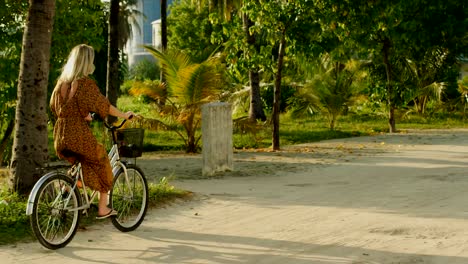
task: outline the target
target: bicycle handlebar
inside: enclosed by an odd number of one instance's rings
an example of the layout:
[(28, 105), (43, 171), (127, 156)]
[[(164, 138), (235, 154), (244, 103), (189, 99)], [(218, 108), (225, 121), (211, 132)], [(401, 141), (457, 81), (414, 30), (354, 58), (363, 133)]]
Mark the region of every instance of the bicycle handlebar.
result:
[[(109, 124), (98, 115), (95, 113), (91, 113), (93, 120), (101, 120), (105, 126), (107, 128), (112, 131), (116, 130), (120, 128), (126, 123), (127, 119), (125, 119), (120, 123), (121, 124), (116, 126), (112, 125)], [(129, 120), (133, 118), (134, 116), (135, 115), (130, 115)]]

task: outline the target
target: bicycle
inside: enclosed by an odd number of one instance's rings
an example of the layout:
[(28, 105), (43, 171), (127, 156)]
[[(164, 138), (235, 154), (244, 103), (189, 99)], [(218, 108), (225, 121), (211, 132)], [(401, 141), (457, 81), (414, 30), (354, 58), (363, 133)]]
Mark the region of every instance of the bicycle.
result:
[[(53, 250), (64, 247), (72, 240), (76, 233), (82, 215), (87, 214), (99, 192), (93, 190), (91, 195), (85, 185), (80, 163), (76, 163), (66, 172), (59, 170), (65, 166), (54, 166), (54, 170), (44, 174), (34, 186), (29, 196), (26, 210), (26, 214), (30, 216), (30, 221), (33, 232), (40, 243), (45, 247)], [(148, 205), (148, 184), (143, 172), (139, 167), (126, 161), (121, 161), (121, 156), (135, 158), (141, 156), (144, 130), (140, 129), (125, 129), (119, 130), (127, 120), (123, 120), (119, 126), (112, 126), (103, 122), (112, 135), (113, 144), (108, 154), (114, 176), (113, 185), (109, 197), (109, 206), (119, 213), (115, 216), (111, 216), (112, 224), (119, 230), (123, 232), (133, 231), (140, 226), (146, 214)], [(137, 131), (138, 137), (129, 137), (127, 132), (134, 136)], [(80, 180), (82, 186), (77, 186)]]

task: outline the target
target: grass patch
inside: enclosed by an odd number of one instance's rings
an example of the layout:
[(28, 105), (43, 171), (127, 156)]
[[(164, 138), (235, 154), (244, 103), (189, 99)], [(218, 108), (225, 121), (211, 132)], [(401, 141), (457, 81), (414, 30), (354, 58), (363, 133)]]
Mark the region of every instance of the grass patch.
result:
[(19, 195), (8, 193), (6, 186), (0, 190), (0, 245), (3, 245), (20, 241), (30, 241), (32, 238), (32, 231), (29, 224), (29, 217), (27, 217), (25, 213), (26, 209), (26, 199), (18, 196)]
[(173, 131), (161, 130), (159, 131), (145, 130), (145, 134), (143, 150), (146, 151), (157, 151), (180, 150), (184, 150), (184, 144), (179, 136)]
[[(335, 130), (328, 129), (328, 121), (322, 116), (313, 116), (306, 118), (292, 118), (285, 114), (281, 115), (280, 120), (280, 146), (296, 144), (315, 142), (332, 139), (374, 135), (381, 133), (386, 133), (390, 130), (386, 116), (367, 114), (353, 114), (351, 113), (345, 116), (340, 116), (337, 124)], [(415, 115), (407, 115), (397, 120), (396, 125), (397, 130), (416, 129), (443, 129), (468, 128), (468, 125), (463, 117), (455, 115), (436, 114), (428, 116)], [(272, 131), (270, 123), (262, 126), (258, 126), (258, 129), (250, 131), (235, 130), (233, 137), (233, 141), (234, 147), (238, 149), (261, 148), (266, 148), (271, 146)]]

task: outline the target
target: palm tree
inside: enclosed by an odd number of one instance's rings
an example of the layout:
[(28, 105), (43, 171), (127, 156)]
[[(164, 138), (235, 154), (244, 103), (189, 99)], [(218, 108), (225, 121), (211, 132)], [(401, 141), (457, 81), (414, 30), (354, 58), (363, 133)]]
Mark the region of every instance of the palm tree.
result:
[(428, 101), (433, 100), (440, 101), (442, 93), (446, 86), (444, 82), (437, 81), (437, 76), (440, 70), (443, 68), (448, 57), (448, 53), (438, 48), (437, 48), (427, 51), (425, 55), (421, 61), (415, 61), (407, 59), (404, 61), (406, 62), (405, 69), (409, 71), (410, 82), (414, 88), (411, 99), (414, 103), (416, 110), (419, 114), (424, 114)]
[(364, 72), (360, 70), (362, 63), (354, 60), (350, 60), (345, 64), (332, 60), (328, 53), (321, 57), (313, 71), (311, 80), (307, 82), (303, 88), (298, 90), (294, 108), (291, 114), (296, 116), (314, 112), (321, 112), (327, 116), (330, 130), (335, 130), (337, 119), (352, 103), (359, 91), (359, 85), (356, 84), (366, 76)]
[[(108, 43), (108, 51), (107, 72), (106, 95), (112, 105), (116, 105), (117, 103), (118, 92), (120, 84), (119, 75), (119, 15), (120, 7), (119, 9), (120, 1), (118, 0), (110, 0), (109, 28)], [(116, 119), (115, 117), (109, 115), (108, 120), (109, 123), (113, 123)]]
[(12, 190), (22, 194), (27, 194), (40, 176), (40, 171), (36, 169), (43, 166), (47, 162), (48, 154), (47, 105), (47, 92), (52, 31), (55, 12), (55, 0), (30, 0), (27, 18), (23, 36), (20, 69), (18, 80), (18, 96), (16, 114), (15, 134), (12, 153), (11, 166), (11, 178)]
[[(167, 41), (168, 43), (167, 34), (167, 0), (160, 0), (161, 16), (161, 47), (164, 52), (167, 48)], [(164, 71), (166, 70), (163, 68), (160, 69), (161, 76), (160, 78), (163, 83), (166, 81)], [(160, 99), (160, 103), (164, 105), (165, 101), (163, 98), (161, 101)]]
[[(222, 67), (218, 57), (213, 56), (201, 63), (193, 63), (187, 55), (177, 51), (165, 50), (167, 51), (161, 51), (149, 46), (144, 47), (159, 61), (166, 70), (164, 72), (167, 83), (148, 82), (144, 85), (134, 87), (129, 91), (134, 95), (145, 95), (151, 98), (156, 102), (167, 93), (167, 100), (165, 105), (161, 106), (160, 113), (165, 119), (159, 121), (169, 128), (173, 129), (185, 142), (186, 152), (191, 153), (195, 153), (198, 148), (200, 137), (199, 130), (201, 123), (201, 105), (218, 99), (223, 84)], [(180, 128), (184, 128), (185, 134), (180, 132)]]
[[(108, 47), (107, 80), (106, 85), (106, 95), (112, 105), (117, 105), (118, 93), (120, 89), (120, 54), (132, 33), (132, 25), (138, 30), (140, 30), (139, 24), (137, 23), (136, 16), (143, 15), (136, 8), (137, 0), (111, 0), (110, 3)], [(111, 123), (115, 121), (115, 117), (109, 116), (107, 120)]]
[(133, 34), (133, 31), (136, 30), (141, 33), (141, 26), (139, 25), (137, 17), (142, 16), (144, 17), (144, 14), (137, 9), (138, 0), (121, 0), (120, 6), (118, 26), (119, 37), (119, 50), (123, 50), (127, 42)]
[(461, 96), (461, 100), (464, 107), (463, 109), (464, 115), (465, 116), (467, 105), (468, 107), (468, 76), (465, 76), (463, 79), (458, 81), (458, 91), (460, 92)]

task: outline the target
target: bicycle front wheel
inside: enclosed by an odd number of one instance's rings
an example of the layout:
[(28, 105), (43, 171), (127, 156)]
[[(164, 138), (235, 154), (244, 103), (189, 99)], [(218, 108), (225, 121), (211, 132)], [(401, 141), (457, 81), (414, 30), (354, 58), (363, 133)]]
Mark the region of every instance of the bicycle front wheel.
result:
[(110, 206), (118, 212), (117, 216), (112, 218), (113, 225), (122, 232), (127, 232), (135, 230), (142, 222), (146, 214), (148, 203), (148, 190), (147, 181), (141, 169), (134, 165), (128, 165), (126, 169), (127, 173), (126, 175), (123, 168), (119, 169), (114, 179), (113, 187), (110, 193)]
[(77, 188), (72, 191), (73, 185), (72, 179), (63, 174), (58, 173), (52, 176), (41, 185), (34, 200), (32, 215), (30, 219), (32, 229), (36, 237), (41, 244), (47, 248), (52, 249), (56, 249), (64, 247), (70, 242), (76, 233), (81, 215), (77, 208), (81, 206), (81, 196)]

